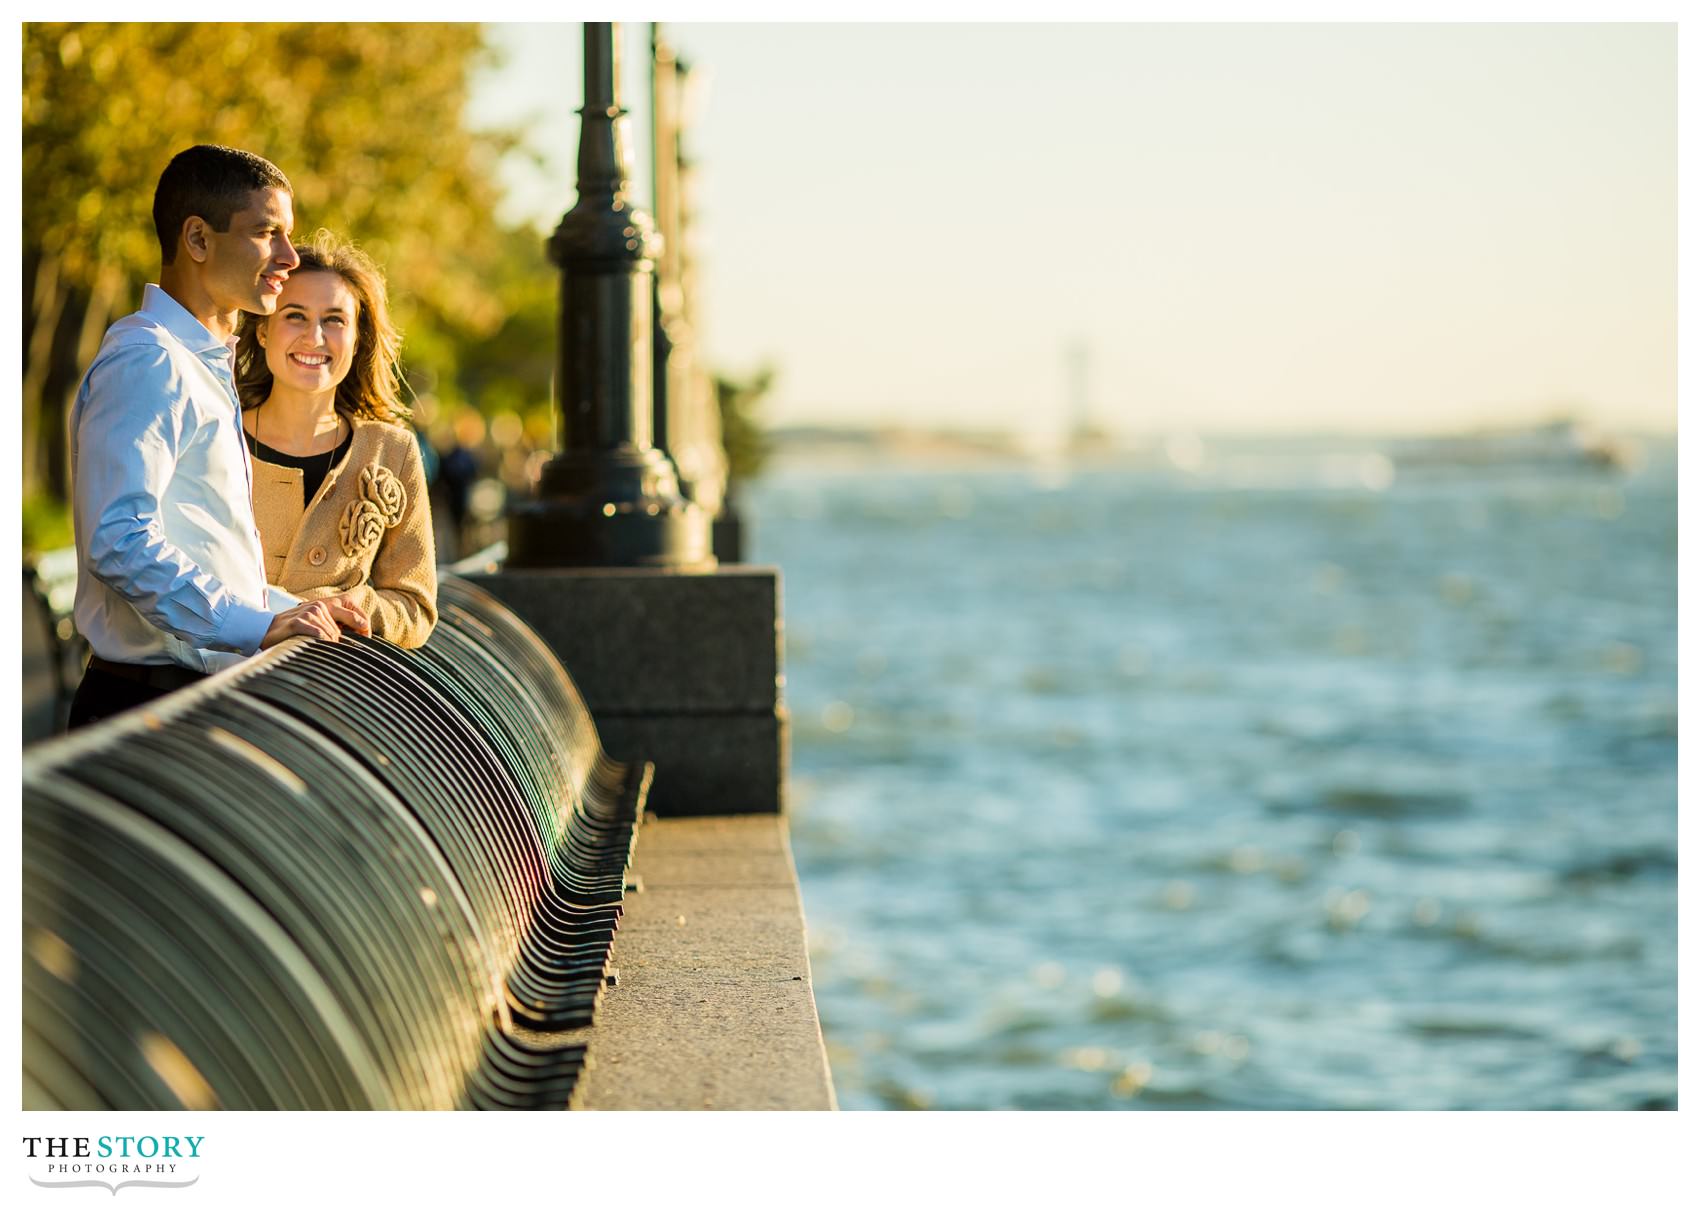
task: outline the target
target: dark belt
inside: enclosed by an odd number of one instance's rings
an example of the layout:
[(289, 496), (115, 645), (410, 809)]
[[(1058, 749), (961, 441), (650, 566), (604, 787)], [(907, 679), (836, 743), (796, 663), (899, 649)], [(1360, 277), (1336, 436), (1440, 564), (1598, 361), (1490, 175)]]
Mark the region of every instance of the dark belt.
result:
[(206, 674), (172, 664), (138, 664), (115, 662), (96, 656), (91, 656), (87, 667), (121, 679), (143, 684), (158, 690), (175, 690), (203, 679)]

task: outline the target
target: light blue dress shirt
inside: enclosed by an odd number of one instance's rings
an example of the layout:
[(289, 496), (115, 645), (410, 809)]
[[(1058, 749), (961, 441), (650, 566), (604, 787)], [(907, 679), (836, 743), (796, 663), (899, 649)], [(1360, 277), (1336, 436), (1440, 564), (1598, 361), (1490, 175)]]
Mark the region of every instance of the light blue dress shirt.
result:
[(232, 352), (164, 290), (146, 285), (142, 309), (112, 324), (79, 389), (70, 420), (78, 578), (74, 607), (75, 624), (97, 655), (113, 661), (177, 665), (210, 673), (256, 651), (275, 613), (298, 603), (296, 598), (268, 586), (251, 500), (251, 472), (234, 384)]

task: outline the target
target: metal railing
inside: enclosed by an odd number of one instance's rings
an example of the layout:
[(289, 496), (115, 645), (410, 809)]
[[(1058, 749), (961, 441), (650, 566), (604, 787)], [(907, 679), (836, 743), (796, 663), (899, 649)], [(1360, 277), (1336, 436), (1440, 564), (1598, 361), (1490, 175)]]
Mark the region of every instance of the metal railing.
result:
[(77, 573), (76, 548), (68, 547), (43, 553), (23, 563), (21, 626), (23, 740), (27, 743), (63, 731), (71, 702), (87, 655), (87, 644), (76, 630), (72, 619)]
[(581, 1034), (598, 1006), (651, 767), (610, 760), (571, 680), (539, 638), (485, 592), (450, 574), (439, 586), (439, 622), (428, 645), (414, 652), (351, 636), (336, 644), (298, 639), (140, 709), (24, 752), (24, 1105), (45, 1108), (535, 1108), (568, 1106), (586, 1054)]

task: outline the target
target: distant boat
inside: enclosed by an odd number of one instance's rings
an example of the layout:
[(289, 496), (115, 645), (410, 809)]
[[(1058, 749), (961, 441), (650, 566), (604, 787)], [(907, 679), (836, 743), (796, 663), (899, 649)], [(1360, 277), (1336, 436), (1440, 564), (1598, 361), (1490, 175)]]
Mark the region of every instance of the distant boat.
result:
[(1611, 471), (1628, 471), (1639, 465), (1642, 456), (1638, 446), (1630, 440), (1613, 436), (1573, 419), (1561, 418), (1537, 426), (1476, 431), (1462, 435), (1406, 440), (1390, 444), (1389, 453), (1400, 470), (1520, 467), (1572, 468)]

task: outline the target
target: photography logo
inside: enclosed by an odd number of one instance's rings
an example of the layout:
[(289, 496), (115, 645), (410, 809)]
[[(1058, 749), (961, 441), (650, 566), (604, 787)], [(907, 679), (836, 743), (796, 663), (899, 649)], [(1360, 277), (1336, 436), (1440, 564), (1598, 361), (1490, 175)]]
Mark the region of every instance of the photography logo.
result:
[(126, 1187), (183, 1188), (196, 1184), (205, 1136), (150, 1135), (102, 1137), (69, 1137), (39, 1136), (22, 1138), (31, 1183), (41, 1188), (100, 1187), (115, 1195)]

